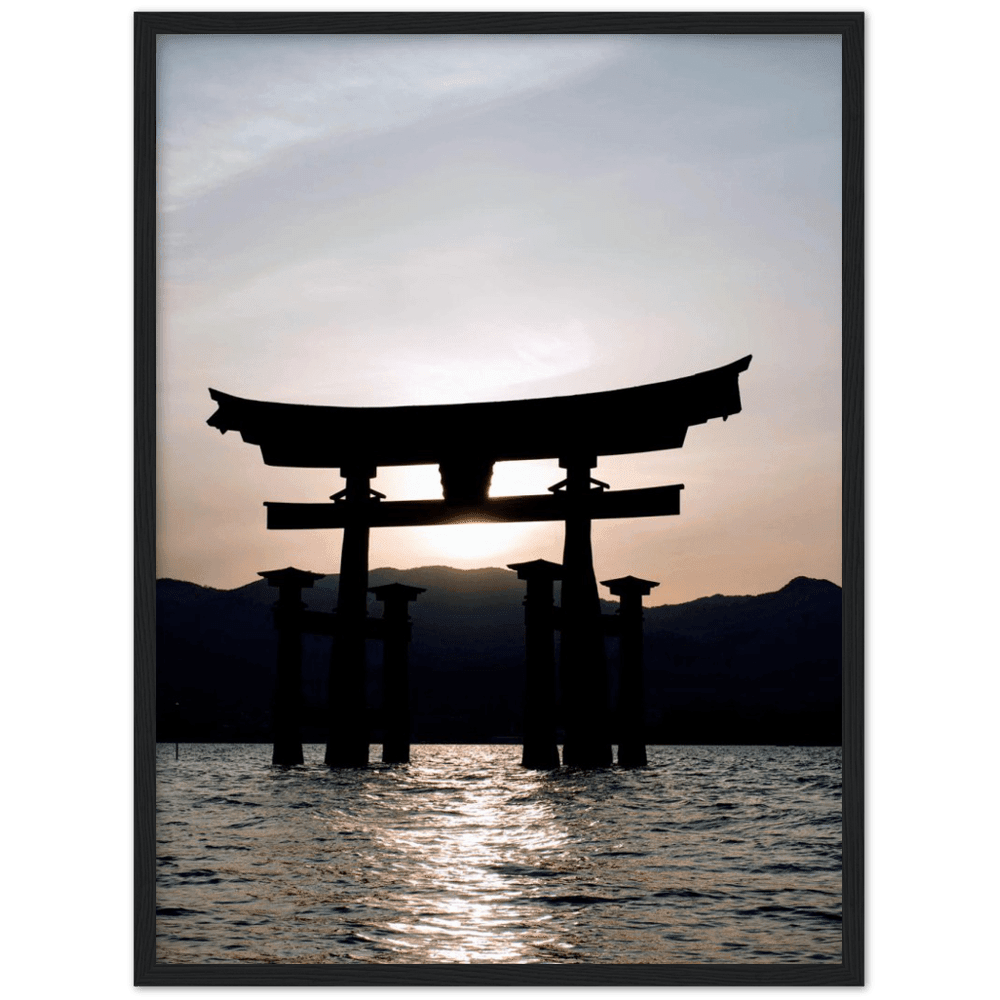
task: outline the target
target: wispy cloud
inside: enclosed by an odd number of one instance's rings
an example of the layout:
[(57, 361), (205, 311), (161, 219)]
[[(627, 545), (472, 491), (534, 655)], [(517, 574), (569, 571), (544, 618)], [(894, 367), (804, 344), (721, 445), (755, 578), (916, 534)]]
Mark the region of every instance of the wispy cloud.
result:
[(199, 35), (163, 35), (158, 38), (158, 110), (162, 208), (168, 212), (265, 161), (270, 155), (306, 140), (370, 134), (555, 84), (611, 59), (623, 46), (613, 37), (479, 36)]

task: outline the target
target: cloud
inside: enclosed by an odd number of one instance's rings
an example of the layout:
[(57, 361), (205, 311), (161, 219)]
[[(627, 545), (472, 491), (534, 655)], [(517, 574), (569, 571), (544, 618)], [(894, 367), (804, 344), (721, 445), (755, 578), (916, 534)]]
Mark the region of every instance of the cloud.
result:
[(162, 209), (167, 212), (256, 167), (281, 150), (321, 137), (333, 140), (385, 131), (436, 115), (452, 113), (515, 94), (554, 85), (611, 58), (622, 46), (613, 36), (524, 36), (158, 35), (158, 111)]

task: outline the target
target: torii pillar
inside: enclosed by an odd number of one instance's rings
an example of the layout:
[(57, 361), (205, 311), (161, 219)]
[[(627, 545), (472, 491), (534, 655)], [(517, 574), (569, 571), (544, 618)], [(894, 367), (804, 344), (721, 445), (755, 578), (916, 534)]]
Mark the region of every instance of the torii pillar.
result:
[(302, 674), (302, 652), (299, 613), (306, 607), (300, 596), (303, 588), (311, 588), (322, 575), (289, 567), (285, 569), (259, 572), (269, 585), (278, 589), (280, 597), (274, 606), (274, 620), (278, 635), (277, 670), (273, 720), (274, 738), (272, 764), (286, 766), (303, 764), (303, 754), (300, 729)]
[(368, 762), (369, 738), (366, 698), (366, 633), (368, 562), (370, 523), (368, 508), (380, 495), (370, 489), (370, 479), (376, 476), (376, 468), (367, 466), (351, 466), (339, 470), (346, 483), (346, 489), (330, 498), (345, 506), (348, 514), (343, 534), (335, 633), (331, 655), (328, 698), (328, 738), (324, 763), (334, 767), (366, 766)]
[(408, 646), (411, 636), (411, 628), (407, 605), (426, 589), (397, 583), (368, 588), (384, 604), (383, 659), (383, 677), (385, 718), (382, 763), (410, 763), (410, 721), (408, 665)]
[(526, 584), (525, 609), (525, 633), (526, 665), (522, 767), (540, 770), (553, 769), (560, 765), (555, 732), (555, 663), (554, 644), (555, 616), (553, 584), (562, 577), (562, 566), (539, 558), (533, 561), (509, 565)]
[(612, 593), (620, 598), (620, 659), (618, 729), (618, 764), (623, 767), (645, 766), (647, 762), (644, 730), (643, 655), (643, 628), (642, 597), (648, 595), (659, 583), (630, 576), (602, 582)]
[(565, 534), (561, 599), (561, 631), (560, 672), (565, 719), (564, 765), (581, 768), (606, 767), (612, 765), (612, 752), (607, 719), (607, 672), (600, 604), (593, 564), (590, 501), (592, 483), (597, 483), (597, 490), (607, 486), (590, 478), (590, 471), (598, 463), (595, 455), (576, 455), (560, 459), (560, 466), (566, 470), (566, 479), (551, 490), (564, 488), (565, 506)]

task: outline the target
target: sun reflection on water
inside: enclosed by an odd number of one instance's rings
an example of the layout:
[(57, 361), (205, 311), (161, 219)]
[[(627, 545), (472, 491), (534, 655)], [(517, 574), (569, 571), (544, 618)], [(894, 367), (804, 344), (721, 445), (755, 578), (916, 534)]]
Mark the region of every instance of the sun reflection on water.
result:
[(157, 770), (157, 961), (172, 963), (574, 963), (839, 962), (841, 958), (841, 763), (838, 748), (653, 748), (649, 768), (531, 773), (520, 767), (517, 746), (414, 746), (412, 763), (351, 769), (269, 767), (269, 748), (256, 745), (197, 746), (176, 760), (173, 746), (163, 748)]
[(530, 875), (535, 883), (553, 854), (568, 841), (543, 793), (544, 777), (531, 772), (520, 774), (516, 789), (498, 782), (489, 772), (466, 776), (458, 788), (454, 777), (434, 767), (420, 768), (420, 809), (437, 811), (434, 824), (414, 823), (405, 817), (378, 830), (377, 838), (386, 854), (403, 855), (397, 866), (409, 876), (393, 902), (405, 916), (388, 924), (398, 947), (419, 952), (422, 962), (523, 962), (549, 949), (562, 950), (569, 947), (550, 911), (526, 894), (522, 876)]

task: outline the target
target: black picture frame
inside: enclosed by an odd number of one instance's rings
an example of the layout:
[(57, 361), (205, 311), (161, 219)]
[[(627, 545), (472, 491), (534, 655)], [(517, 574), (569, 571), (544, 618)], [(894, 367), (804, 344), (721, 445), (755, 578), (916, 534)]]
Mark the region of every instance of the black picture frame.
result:
[[(134, 14), (134, 328), (134, 591), (135, 603), (134, 798), (134, 984), (141, 986), (405, 986), (856, 986), (864, 984), (864, 751), (863, 650), (864, 279), (864, 14), (859, 12), (805, 13), (178, 13), (139, 12)], [(155, 961), (155, 665), (156, 207), (155, 47), (157, 33), (386, 33), (699, 33), (840, 34), (842, 41), (843, 130), (842, 135), (842, 267), (843, 723), (843, 961), (841, 965), (476, 965), (470, 966), (418, 965), (158, 965)]]

